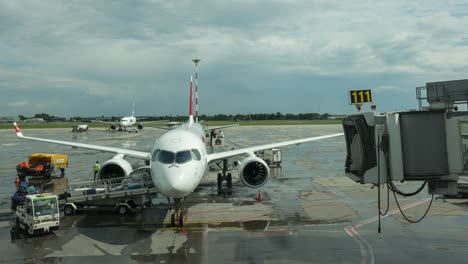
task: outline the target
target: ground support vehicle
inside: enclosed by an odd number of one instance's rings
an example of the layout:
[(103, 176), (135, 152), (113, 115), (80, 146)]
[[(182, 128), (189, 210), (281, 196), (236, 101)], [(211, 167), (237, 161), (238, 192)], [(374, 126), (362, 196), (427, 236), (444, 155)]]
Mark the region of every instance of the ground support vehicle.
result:
[(17, 206), (16, 211), (16, 223), (17, 227), (23, 229), (31, 235), (36, 235), (53, 231), (59, 229), (60, 223), (60, 219), (58, 199), (56, 195), (44, 193), (44, 194), (25, 195), (25, 205)]
[(84, 124), (80, 125), (76, 125), (72, 126), (72, 132), (84, 132), (88, 130), (88, 125)]
[(17, 165), (17, 175), (21, 178), (22, 182), (26, 176), (45, 176), (49, 177), (53, 175), (63, 176), (64, 174), (65, 167), (68, 167), (68, 156), (65, 154), (54, 154), (40, 153), (37, 153), (29, 155), (28, 162), (24, 161)]
[(266, 149), (268, 150), (264, 150), (256, 152), (255, 151), (256, 156), (262, 159), (271, 167), (280, 166), (282, 161), (281, 150), (279, 149)]
[(93, 209), (91, 210), (102, 209), (110, 209), (121, 215), (124, 215), (131, 212), (138, 212), (142, 210), (151, 195), (156, 195), (157, 191), (151, 180), (145, 179), (134, 179), (127, 177), (122, 178), (117, 178), (101, 180), (76, 183), (71, 184), (66, 192), (59, 196), (60, 203), (63, 207), (64, 215), (72, 215), (80, 210)]

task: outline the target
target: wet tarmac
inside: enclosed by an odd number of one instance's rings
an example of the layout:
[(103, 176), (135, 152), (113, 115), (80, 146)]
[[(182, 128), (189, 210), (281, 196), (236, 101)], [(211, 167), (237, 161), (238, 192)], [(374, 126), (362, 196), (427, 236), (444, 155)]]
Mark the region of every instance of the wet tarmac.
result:
[[(184, 228), (171, 228), (169, 224), (169, 206), (164, 196), (153, 200), (154, 206), (138, 214), (120, 216), (108, 211), (91, 211), (61, 218), (61, 228), (52, 234), (35, 237), (30, 237), (21, 232), (15, 232), (14, 223), (8, 213), (10, 198), (14, 191), (15, 166), (34, 152), (67, 153), (71, 164), (65, 172), (70, 182), (92, 179), (92, 166), (97, 159), (101, 162), (111, 158), (112, 154), (16, 139), (13, 130), (0, 130), (0, 255), (0, 262), (6, 263), (164, 263), (410, 263), (466, 262), (468, 255), (466, 244), (468, 237), (468, 200), (458, 199), (435, 200), (427, 217), (419, 224), (410, 224), (401, 216), (392, 196), (390, 200), (389, 214), (381, 219), (382, 233), (378, 233), (377, 189), (366, 185), (356, 184), (344, 176), (343, 167), (345, 155), (344, 138), (337, 138), (282, 148), (283, 163), (261, 190), (263, 202), (255, 201), (259, 190), (246, 188), (235, 176), (233, 197), (216, 197), (215, 173), (209, 173), (194, 194), (188, 197)], [(271, 142), (341, 132), (340, 125), (302, 126), (236, 127), (223, 130), (227, 139), (224, 150), (238, 146), (249, 146)], [(67, 140), (149, 151), (155, 139), (165, 131), (145, 128), (144, 133), (110, 133), (99, 130), (81, 134), (73, 133), (69, 129), (25, 130), (26, 135)], [(414, 220), (424, 214), (431, 197), (424, 190), (419, 196), (398, 200), (408, 217)], [(419, 183), (409, 183), (399, 187), (409, 189), (416, 189)], [(382, 196), (382, 211), (387, 203), (385, 189)], [(134, 166), (143, 165), (141, 161), (131, 159)], [(212, 151), (221, 151), (216, 146)]]

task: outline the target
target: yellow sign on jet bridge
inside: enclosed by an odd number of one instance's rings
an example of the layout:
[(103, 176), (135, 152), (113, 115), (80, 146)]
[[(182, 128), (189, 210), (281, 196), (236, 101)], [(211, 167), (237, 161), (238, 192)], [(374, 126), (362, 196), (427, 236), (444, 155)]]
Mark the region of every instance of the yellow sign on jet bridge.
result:
[(349, 100), (350, 104), (355, 104), (372, 103), (372, 93), (370, 89), (368, 90), (350, 90), (349, 93)]

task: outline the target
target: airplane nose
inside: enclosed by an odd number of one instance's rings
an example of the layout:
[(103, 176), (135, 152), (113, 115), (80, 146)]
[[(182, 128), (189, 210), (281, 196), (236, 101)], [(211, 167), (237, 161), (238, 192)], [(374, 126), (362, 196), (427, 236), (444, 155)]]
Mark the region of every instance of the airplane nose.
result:
[(165, 195), (177, 198), (185, 196), (192, 192), (195, 186), (195, 176), (193, 170), (189, 170), (180, 167), (163, 165), (164, 166), (159, 166), (157, 175), (159, 184), (160, 192)]

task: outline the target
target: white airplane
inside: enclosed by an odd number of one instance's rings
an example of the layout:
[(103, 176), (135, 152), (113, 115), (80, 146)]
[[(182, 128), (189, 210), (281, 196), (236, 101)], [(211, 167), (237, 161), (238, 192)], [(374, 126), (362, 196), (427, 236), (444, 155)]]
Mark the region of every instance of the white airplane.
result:
[(305, 138), (244, 148), (216, 153), (208, 154), (205, 142), (205, 131), (199, 123), (194, 122), (192, 104), (192, 79), (190, 85), (190, 105), (189, 118), (187, 122), (165, 133), (157, 139), (151, 152), (147, 152), (111, 147), (64, 141), (24, 136), (19, 127), (14, 123), (16, 134), (19, 138), (97, 150), (116, 154), (112, 159), (102, 164), (99, 175), (105, 175), (107, 168), (113, 172), (120, 170), (121, 175), (114, 175), (114, 177), (128, 176), (132, 170), (131, 166), (123, 157), (131, 157), (150, 161), (150, 166), (152, 181), (162, 195), (175, 200), (175, 212), (171, 216), (171, 224), (183, 226), (183, 212), (182, 208), (183, 198), (192, 193), (199, 184), (210, 163), (236, 156), (248, 154), (240, 163), (239, 176), (242, 182), (249, 187), (256, 188), (263, 186), (268, 180), (270, 174), (268, 165), (261, 159), (255, 156), (254, 152), (329, 138), (344, 135), (341, 133)]
[[(112, 122), (108, 122), (98, 121), (101, 123), (107, 123), (111, 124), (110, 129), (113, 130), (123, 131), (130, 127), (132, 127), (136, 125), (137, 130), (142, 130), (143, 128), (143, 122), (137, 124), (137, 120), (134, 114), (134, 104), (133, 104), (131, 116), (126, 116), (121, 118), (119, 122), (119, 123)], [(168, 120), (162, 120), (160, 121), (150, 121), (145, 123), (148, 123), (166, 122)]]

